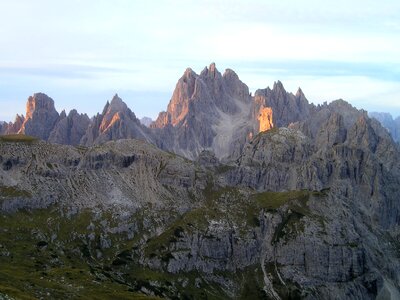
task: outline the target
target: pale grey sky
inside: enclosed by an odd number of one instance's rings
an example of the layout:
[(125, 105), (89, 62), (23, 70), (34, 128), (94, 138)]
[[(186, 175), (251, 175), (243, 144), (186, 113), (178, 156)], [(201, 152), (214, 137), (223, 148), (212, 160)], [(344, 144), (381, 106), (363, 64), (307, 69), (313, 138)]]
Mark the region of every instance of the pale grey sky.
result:
[(117, 92), (139, 117), (146, 115), (155, 118), (160, 111), (165, 109), (178, 79), (188, 66), (199, 72), (213, 61), (221, 72), (226, 68), (234, 69), (251, 90), (272, 86), (274, 81), (281, 80), (288, 91), (295, 92), (300, 85), (310, 101), (316, 103), (342, 98), (359, 108), (391, 112), (396, 116), (400, 114), (400, 1), (311, 1), (236, 1), (232, 0), (182, 1), (130, 1), (126, 0), (98, 1), (0, 0), (2, 15), (0, 19), (0, 120), (11, 121), (17, 113), (24, 113), (26, 98), (36, 92), (43, 92), (55, 99), (57, 110), (75, 108), (90, 115), (102, 110), (105, 103)]

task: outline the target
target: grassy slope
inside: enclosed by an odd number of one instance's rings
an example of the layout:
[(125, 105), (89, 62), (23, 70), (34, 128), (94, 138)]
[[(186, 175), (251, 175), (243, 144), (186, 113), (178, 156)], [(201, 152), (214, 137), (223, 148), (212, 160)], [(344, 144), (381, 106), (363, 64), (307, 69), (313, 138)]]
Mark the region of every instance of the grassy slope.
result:
[[(261, 210), (274, 211), (287, 204), (293, 213), (297, 213), (298, 218), (286, 220), (278, 229), (274, 238), (276, 242), (288, 233), (293, 234), (293, 228), (298, 228), (302, 216), (308, 213), (306, 203), (311, 193), (307, 191), (298, 191), (283, 193), (266, 192), (244, 198), (239, 190), (230, 188), (219, 190), (208, 187), (205, 192), (208, 200), (204, 205), (177, 218), (162, 234), (151, 239), (143, 245), (139, 242), (144, 231), (129, 239), (121, 234), (109, 234), (113, 247), (102, 251), (101, 258), (96, 255), (100, 247), (100, 236), (106, 234), (102, 220), (112, 224), (113, 220), (111, 215), (104, 214), (99, 220), (89, 210), (70, 217), (63, 216), (57, 208), (31, 211), (20, 211), (13, 214), (0, 216), (0, 298), (2, 293), (18, 299), (51, 298), (59, 298), (72, 299), (82, 297), (86, 299), (139, 299), (147, 297), (140, 290), (152, 291), (154, 295), (180, 295), (180, 298), (193, 299), (223, 299), (227, 296), (220, 287), (207, 281), (207, 276), (196, 272), (181, 274), (170, 274), (143, 268), (137, 264), (136, 249), (140, 248), (147, 257), (155, 255), (169, 259), (169, 244), (179, 239), (182, 232), (189, 234), (195, 229), (205, 234), (209, 220), (224, 220), (231, 224), (238, 224), (243, 232), (259, 225), (258, 218)], [(226, 273), (222, 275), (236, 282), (241, 287), (243, 299), (251, 294), (254, 299), (262, 297), (262, 277), (258, 266), (250, 266), (245, 270), (232, 274)], [(198, 288), (199, 278), (202, 285), (202, 289)], [(132, 222), (140, 220), (134, 215)], [(93, 237), (89, 240), (88, 233), (92, 233)]]
[(28, 143), (32, 143), (38, 140), (38, 139), (34, 137), (21, 134), (11, 134), (7, 135), (0, 135), (0, 142), (13, 142)]

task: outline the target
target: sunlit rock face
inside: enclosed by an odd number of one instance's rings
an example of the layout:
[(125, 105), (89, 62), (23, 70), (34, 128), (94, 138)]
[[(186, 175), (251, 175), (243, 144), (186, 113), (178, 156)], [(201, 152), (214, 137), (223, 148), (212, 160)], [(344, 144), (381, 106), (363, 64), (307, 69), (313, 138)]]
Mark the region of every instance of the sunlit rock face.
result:
[(258, 116), (259, 126), (259, 132), (262, 132), (270, 129), (273, 128), (273, 113), (271, 108), (269, 107), (263, 107), (263, 105), (260, 109), (259, 118)]

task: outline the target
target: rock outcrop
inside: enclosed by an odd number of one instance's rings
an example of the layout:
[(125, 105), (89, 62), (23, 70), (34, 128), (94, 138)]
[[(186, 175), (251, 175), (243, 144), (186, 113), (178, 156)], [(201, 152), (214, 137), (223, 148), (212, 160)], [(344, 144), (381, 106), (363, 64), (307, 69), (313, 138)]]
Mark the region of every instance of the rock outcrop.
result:
[(59, 117), (59, 115), (54, 106), (54, 100), (42, 93), (37, 93), (30, 97), (29, 97), (27, 102), (25, 119), (18, 132), (24, 134), (37, 137), (44, 140), (47, 140)]
[(259, 127), (259, 132), (267, 131), (268, 130), (273, 128), (273, 112), (271, 108), (269, 107), (265, 107), (261, 106), (260, 108), (258, 120), (260, 124)]

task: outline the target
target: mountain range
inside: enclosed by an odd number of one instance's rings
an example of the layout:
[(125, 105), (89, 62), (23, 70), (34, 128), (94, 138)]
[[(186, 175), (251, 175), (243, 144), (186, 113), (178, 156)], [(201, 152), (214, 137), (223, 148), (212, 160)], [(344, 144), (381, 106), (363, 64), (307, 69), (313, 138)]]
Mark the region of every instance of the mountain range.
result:
[(286, 92), (281, 82), (274, 83), (273, 87), (257, 90), (253, 96), (234, 71), (227, 69), (222, 75), (212, 63), (199, 74), (188, 68), (178, 81), (166, 111), (148, 126), (143, 125), (117, 94), (107, 103), (102, 112), (91, 118), (76, 111), (57, 113), (52, 98), (40, 93), (29, 97), (25, 116), (17, 116), (15, 121), (1, 126), (0, 149), (0, 266), (0, 297), (11, 298), (165, 299), (400, 299), (400, 148), (387, 129), (365, 111), (356, 109), (342, 99), (320, 105), (309, 104), (301, 88), (294, 94)]
[[(128, 138), (134, 138), (144, 140), (155, 145), (161, 149), (171, 151), (194, 160), (202, 150), (212, 150), (218, 159), (225, 159), (241, 153), (243, 145), (254, 136), (275, 126), (280, 127), (291, 126), (314, 116), (327, 109), (327, 104), (315, 106), (309, 103), (301, 89), (294, 94), (286, 92), (280, 81), (274, 83), (273, 88), (258, 89), (252, 97), (247, 86), (242, 82), (234, 71), (229, 68), (222, 75), (213, 63), (198, 75), (189, 67), (178, 81), (166, 111), (161, 112), (154, 122), (147, 118), (140, 121), (117, 94), (105, 106), (102, 112), (91, 119), (86, 115), (73, 110), (67, 115), (65, 111), (58, 113), (54, 106), (54, 100), (42, 93), (37, 93), (28, 98), (25, 115), (17, 115), (14, 122), (6, 123), (0, 126), (0, 134), (24, 133), (52, 143), (89, 146), (103, 143), (107, 141)], [(383, 113), (371, 113), (371, 116), (379, 120), (389, 131), (396, 142), (400, 140), (400, 118), (393, 120), (390, 115)], [(343, 101), (339, 100), (329, 105), (339, 107), (334, 103)]]

